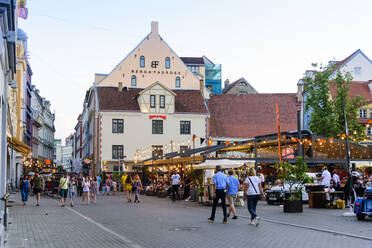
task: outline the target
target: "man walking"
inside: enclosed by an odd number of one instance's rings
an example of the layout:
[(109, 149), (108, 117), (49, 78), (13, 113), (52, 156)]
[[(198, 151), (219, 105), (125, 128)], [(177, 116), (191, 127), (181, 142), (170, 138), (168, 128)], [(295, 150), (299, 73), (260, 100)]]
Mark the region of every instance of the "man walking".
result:
[(216, 208), (219, 201), (220, 198), (221, 200), (224, 218), (223, 220), (223, 224), (227, 223), (226, 202), (226, 192), (225, 192), (228, 185), (228, 179), (226, 175), (221, 172), (221, 166), (216, 166), (216, 170), (217, 172), (213, 177), (213, 199), (213, 204), (211, 216), (208, 220), (213, 223), (215, 216)]
[(227, 190), (229, 205), (228, 215), (227, 216), (229, 217), (231, 212), (232, 212), (234, 216), (233, 215), (232, 219), (237, 219), (237, 215), (236, 210), (234, 204), (238, 192), (239, 184), (240, 184), (238, 179), (234, 176), (233, 170), (229, 170), (228, 175), (229, 173), (228, 182), (228, 192)]
[(36, 206), (39, 206), (40, 202), (40, 199), (41, 191), (44, 190), (44, 180), (42, 176), (40, 176), (38, 170), (37, 172), (36, 170), (35, 175), (33, 182), (33, 189), (36, 196), (37, 203)]
[(80, 173), (77, 180), (77, 196), (81, 197), (83, 192), (83, 185), (82, 185), (84, 180), (83, 175)]
[(67, 197), (68, 190), (69, 180), (67, 177), (67, 172), (65, 172), (63, 177), (61, 179), (60, 177), (59, 187), (61, 199), (61, 207), (63, 207), (65, 206), (65, 202)]
[(180, 180), (180, 175), (178, 173), (174, 172), (173, 173), (172, 177), (171, 175), (172, 183), (172, 200), (175, 201), (175, 197), (176, 193), (177, 195), (178, 200), (180, 200), (180, 196), (178, 191)]

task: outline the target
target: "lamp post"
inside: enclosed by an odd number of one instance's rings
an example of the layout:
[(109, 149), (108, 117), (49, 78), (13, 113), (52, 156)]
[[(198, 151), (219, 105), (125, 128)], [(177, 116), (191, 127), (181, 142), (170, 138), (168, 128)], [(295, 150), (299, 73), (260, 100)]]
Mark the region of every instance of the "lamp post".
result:
[(349, 195), (350, 199), (349, 204), (351, 204), (353, 183), (352, 175), (350, 165), (350, 157), (349, 140), (348, 129), (346, 113), (345, 108), (345, 100), (344, 98), (342, 102), (344, 118), (345, 130), (346, 140), (345, 138), (346, 146), (346, 165), (348, 169), (349, 185), (350, 190)]

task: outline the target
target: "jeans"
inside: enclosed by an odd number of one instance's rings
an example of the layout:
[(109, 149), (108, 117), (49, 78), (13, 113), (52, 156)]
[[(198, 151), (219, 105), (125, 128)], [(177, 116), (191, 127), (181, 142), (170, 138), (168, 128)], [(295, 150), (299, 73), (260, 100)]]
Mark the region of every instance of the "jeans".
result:
[(256, 208), (258, 200), (259, 195), (248, 195), (247, 198), (247, 204), (248, 210), (251, 215), (251, 220), (252, 220), (257, 216), (256, 212)]
[(175, 197), (176, 193), (179, 201), (180, 200), (180, 196), (178, 190), (179, 185), (172, 185), (172, 200), (175, 201)]
[(222, 206), (224, 218), (227, 218), (226, 205), (226, 194), (224, 189), (216, 189), (216, 196), (213, 200), (213, 204), (212, 209), (211, 219), (214, 219), (215, 217), (216, 208), (218, 203), (219, 199), (221, 199)]
[(82, 196), (83, 188), (84, 187), (79, 187), (78, 185), (77, 190), (77, 196), (81, 197)]

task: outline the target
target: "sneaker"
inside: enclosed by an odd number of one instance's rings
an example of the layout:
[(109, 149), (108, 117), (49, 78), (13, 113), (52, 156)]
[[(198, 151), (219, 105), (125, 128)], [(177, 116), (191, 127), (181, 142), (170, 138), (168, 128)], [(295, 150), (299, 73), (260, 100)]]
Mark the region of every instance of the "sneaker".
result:
[(227, 214), (227, 218), (231, 217), (230, 216), (230, 214)]
[(38, 202), (36, 205), (36, 206), (40, 206)]
[(238, 217), (237, 216), (233, 216), (232, 219), (238, 219)]
[(212, 223), (214, 222), (214, 219), (212, 218), (208, 218), (208, 221)]
[(254, 223), (256, 226), (257, 228), (259, 225), (260, 217), (256, 216), (255, 220), (254, 218)]
[(222, 223), (225, 224), (227, 224), (227, 218), (224, 218)]
[(254, 225), (254, 219), (252, 219), (249, 224), (252, 225)]

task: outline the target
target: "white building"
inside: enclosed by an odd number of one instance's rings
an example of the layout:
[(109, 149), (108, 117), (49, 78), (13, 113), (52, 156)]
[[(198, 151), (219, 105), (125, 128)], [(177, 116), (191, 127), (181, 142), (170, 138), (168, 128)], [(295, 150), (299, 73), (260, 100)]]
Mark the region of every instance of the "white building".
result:
[[(83, 120), (83, 148), (85, 157), (93, 160), (93, 164), (99, 169), (103, 163), (105, 171), (117, 171), (121, 168), (119, 160), (124, 159), (127, 165), (137, 161), (153, 157), (160, 157), (164, 154), (172, 151), (183, 151), (195, 147), (201, 147), (199, 142), (193, 143), (193, 137), (207, 138), (207, 125), (208, 111), (204, 96), (208, 98), (208, 93), (202, 80), (192, 72), (167, 44), (159, 34), (157, 22), (152, 22), (150, 34), (145, 37), (135, 49), (131, 52), (108, 74), (96, 74), (94, 86), (87, 95), (82, 116)], [(94, 156), (89, 158), (89, 152), (93, 151)]]

